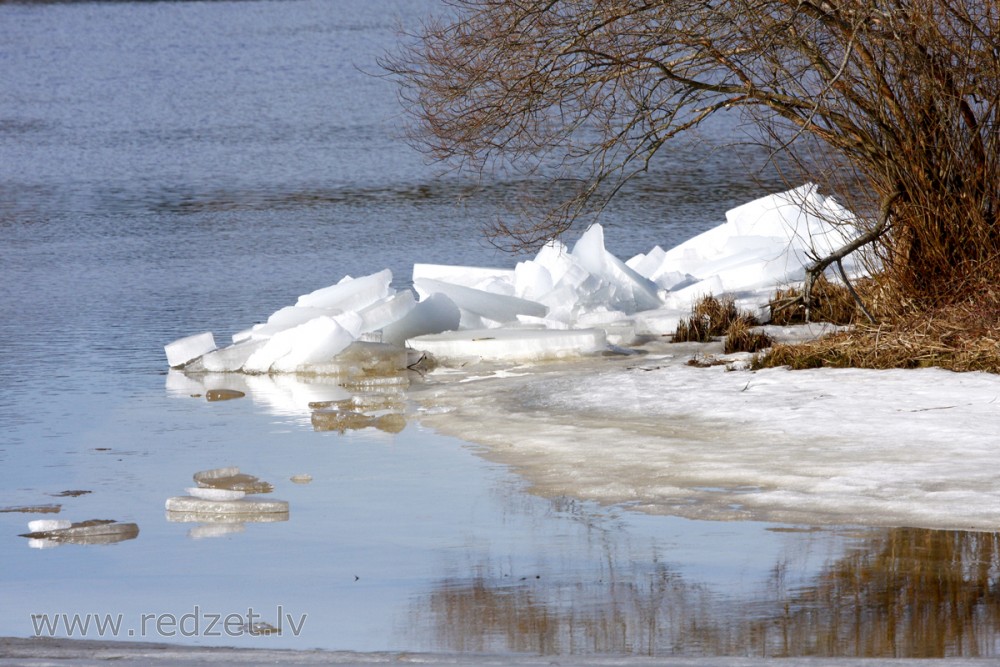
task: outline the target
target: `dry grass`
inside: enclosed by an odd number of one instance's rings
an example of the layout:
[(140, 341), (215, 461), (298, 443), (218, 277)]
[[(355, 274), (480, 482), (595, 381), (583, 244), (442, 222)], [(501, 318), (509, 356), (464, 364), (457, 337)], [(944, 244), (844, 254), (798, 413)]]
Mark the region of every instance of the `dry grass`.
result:
[(724, 336), (724, 350), (726, 354), (742, 351), (758, 352), (770, 346), (772, 342), (769, 336), (752, 328), (760, 324), (750, 312), (739, 312), (732, 297), (717, 298), (710, 295), (704, 297), (693, 306), (691, 317), (679, 322), (672, 342), (708, 342)]
[[(842, 325), (849, 325), (863, 320), (864, 316), (847, 287), (841, 284), (831, 282), (822, 275), (814, 285), (812, 291), (812, 302), (809, 314), (809, 321), (822, 321)], [(770, 323), (777, 325), (788, 325), (806, 323), (805, 308), (800, 302), (802, 292), (799, 287), (790, 287), (784, 290), (778, 289), (770, 302), (771, 318)], [(867, 303), (875, 287), (871, 280), (858, 281), (855, 288)]]
[(955, 371), (977, 371), (1000, 372), (1000, 295), (989, 286), (982, 291), (959, 302), (913, 310), (878, 325), (858, 324), (852, 330), (824, 337), (816, 341), (792, 345), (776, 345), (767, 353), (755, 359), (754, 368), (786, 366), (796, 369), (824, 367), (906, 368), (939, 367)]
[(750, 313), (739, 313), (734, 301), (731, 297), (716, 298), (710, 294), (701, 298), (692, 308), (692, 314), (690, 318), (679, 322), (673, 338), (673, 342), (709, 342), (715, 339), (726, 335), (733, 322), (744, 319), (756, 325), (756, 320)]
[(724, 354), (730, 354), (736, 352), (746, 352), (757, 353), (771, 347), (774, 343), (770, 336), (762, 331), (754, 329), (753, 325), (746, 318), (741, 318), (732, 322), (727, 331), (724, 343)]

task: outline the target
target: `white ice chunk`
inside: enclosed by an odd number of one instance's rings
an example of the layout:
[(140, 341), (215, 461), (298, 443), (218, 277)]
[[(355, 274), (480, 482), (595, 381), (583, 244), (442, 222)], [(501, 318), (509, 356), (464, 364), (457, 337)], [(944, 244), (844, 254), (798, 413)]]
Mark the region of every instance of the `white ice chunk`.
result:
[(600, 329), (551, 330), (533, 329), (488, 329), (486, 330), (458, 331), (422, 336), (409, 340), (410, 345), (415, 349), (429, 353), (438, 361), (445, 364), (462, 363), (469, 361), (534, 361), (587, 355), (605, 349), (606, 343), (605, 332)]
[(554, 282), (548, 269), (540, 263), (535, 261), (526, 261), (517, 263), (514, 272), (514, 295), (521, 298), (538, 301), (554, 289)]
[(414, 281), (414, 286), (423, 299), (435, 293), (444, 294), (463, 310), (497, 322), (515, 322), (519, 314), (544, 317), (549, 309), (537, 302), (510, 296), (495, 294), (481, 290), (427, 278), (419, 278)]
[(164, 348), (167, 358), (169, 367), (179, 367), (211, 351), (217, 349), (212, 332), (205, 332), (185, 337), (168, 344)]
[(201, 370), (212, 372), (234, 372), (240, 370), (252, 354), (264, 346), (267, 340), (249, 340), (207, 353), (198, 360)]
[[(328, 362), (339, 352), (346, 348), (356, 337), (333, 317), (319, 317), (299, 326), (279, 332), (269, 339), (263, 347), (250, 355), (243, 367), (244, 371), (252, 373), (281, 372), (294, 372), (300, 367), (308, 364)], [(359, 326), (360, 318), (353, 314), (356, 321), (352, 324)]]
[(288, 306), (278, 310), (269, 317), (266, 323), (255, 325), (249, 331), (249, 338), (256, 340), (265, 340), (279, 332), (305, 323), (318, 317), (325, 316), (333, 317), (342, 314), (343, 310), (336, 308), (323, 308), (292, 306)]
[(346, 279), (337, 284), (317, 290), (299, 297), (295, 305), (299, 307), (338, 309), (342, 311), (356, 311), (364, 308), (389, 295), (390, 285), (393, 276), (388, 268), (380, 272), (355, 279)]
[(641, 275), (605, 249), (603, 230), (600, 224), (593, 224), (574, 246), (572, 255), (586, 270), (610, 283), (614, 286), (611, 306), (633, 312), (655, 308), (662, 305), (657, 293), (657, 285)]
[[(507, 269), (501, 269), (478, 267), (447, 265), (427, 264), (414, 264), (412, 277), (414, 282), (418, 279), (431, 279), (472, 288), (487, 290), (489, 286), (495, 286), (505, 283), (512, 286), (514, 279), (514, 271)], [(508, 293), (506, 287), (497, 293)]]
[(417, 303), (406, 315), (394, 322), (383, 327), (382, 334), (382, 342), (396, 345), (404, 345), (408, 339), (418, 336), (458, 329), (461, 315), (460, 309), (450, 298), (438, 292)]
[(207, 500), (238, 500), (246, 496), (246, 491), (217, 488), (205, 487), (189, 487), (185, 489), (191, 497)]
[(42, 520), (34, 520), (28, 522), (28, 529), (30, 533), (42, 532), (46, 532), (71, 528), (72, 522), (68, 520), (58, 520), (44, 519)]
[(362, 320), (360, 333), (366, 333), (379, 330), (399, 320), (409, 313), (417, 304), (412, 292), (405, 290), (377, 302), (358, 312)]

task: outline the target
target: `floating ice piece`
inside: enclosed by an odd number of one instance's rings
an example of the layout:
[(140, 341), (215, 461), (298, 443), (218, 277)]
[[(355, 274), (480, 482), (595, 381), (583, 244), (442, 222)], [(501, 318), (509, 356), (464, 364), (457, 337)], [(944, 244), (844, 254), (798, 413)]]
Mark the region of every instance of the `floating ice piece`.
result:
[(442, 364), (460, 363), (471, 360), (494, 361), (532, 361), (563, 358), (591, 354), (606, 348), (607, 343), (604, 330), (598, 329), (548, 330), (530, 329), (489, 329), (483, 330), (460, 331), (422, 336), (409, 340), (411, 347), (429, 353)]
[(72, 522), (67, 520), (36, 520), (28, 522), (28, 530), (33, 533), (38, 532), (43, 532), (66, 529), (71, 527)]
[(226, 467), (196, 472), (193, 476), (194, 481), (201, 487), (222, 489), (239, 490), (248, 494), (267, 493), (273, 491), (273, 485), (263, 481), (252, 475), (241, 473), (239, 467)]
[[(167, 521), (173, 523), (198, 523), (206, 528), (206, 533), (216, 533), (221, 534), (225, 532), (224, 527), (231, 527), (230, 532), (243, 532), (245, 523), (268, 523), (289, 521), (290, 516), (288, 512), (229, 513), (216, 514), (197, 511), (190, 511), (168, 510), (165, 515)], [(219, 526), (217, 531), (210, 530), (207, 526)], [(191, 530), (189, 536), (196, 537)]]
[(346, 278), (337, 284), (300, 296), (294, 306), (300, 307), (330, 309), (338, 309), (344, 312), (360, 310), (388, 296), (393, 273), (388, 268), (380, 272), (356, 279)]
[(27, 533), (20, 536), (35, 540), (47, 540), (62, 543), (87, 544), (108, 544), (138, 537), (139, 529), (135, 523), (122, 523), (112, 520), (89, 520), (81, 522), (71, 523), (69, 527)]
[(238, 500), (212, 500), (187, 496), (178, 496), (166, 499), (165, 507), (167, 511), (185, 513), (215, 515), (223, 515), (288, 514), (289, 506), (288, 501), (278, 500), (250, 500), (245, 498)]
[(204, 332), (179, 339), (164, 346), (168, 364), (172, 368), (179, 367), (203, 355), (217, 349), (212, 332)]
[(484, 318), (500, 323), (515, 322), (518, 315), (527, 315), (544, 318), (548, 311), (547, 307), (537, 302), (511, 296), (496, 294), (477, 289), (426, 278), (414, 279), (414, 286), (422, 299), (436, 293), (445, 294), (461, 309), (479, 317)]
[(246, 491), (206, 487), (189, 487), (185, 489), (190, 496), (197, 498), (208, 500), (238, 500), (244, 498), (246, 494)]
[(384, 343), (402, 346), (408, 339), (423, 335), (443, 332), (458, 329), (460, 323), (461, 313), (454, 301), (444, 294), (437, 293), (431, 295), (417, 303), (407, 314), (394, 322), (383, 327), (382, 332), (382, 339)]

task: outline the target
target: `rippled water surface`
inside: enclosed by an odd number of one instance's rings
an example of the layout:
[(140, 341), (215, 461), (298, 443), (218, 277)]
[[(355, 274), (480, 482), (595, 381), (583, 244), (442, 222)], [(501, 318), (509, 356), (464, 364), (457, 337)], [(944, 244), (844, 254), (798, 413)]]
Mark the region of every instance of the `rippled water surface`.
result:
[[(442, 436), (415, 421), (405, 387), (344, 387), (318, 380), (239, 380), (247, 398), (209, 403), (185, 378), (166, 374), (163, 343), (210, 328), (220, 340), (317, 287), (389, 267), (403, 287), (415, 262), (512, 266), (516, 258), (494, 252), (477, 228), (529, 183), (491, 182), (475, 191), (455, 176), (443, 176), (398, 139), (403, 119), (390, 82), (373, 75), (378, 57), (437, 5), (429, 0), (0, 4), (0, 510), (0, 636), (28, 636), (43, 629), (31, 614), (48, 614), (46, 622), (122, 615), (115, 638), (330, 649), (713, 655), (993, 655), (998, 643), (997, 535), (919, 530), (856, 530), (683, 520), (530, 493), (524, 480), (470, 443)], [(708, 151), (682, 146), (664, 157), (605, 215), (609, 248), (621, 257), (676, 243), (721, 221), (725, 210), (779, 184), (753, 182), (753, 151)], [(194, 471), (232, 465), (270, 482), (291, 507), (286, 521), (218, 524), (167, 520), (163, 502), (191, 485)], [(27, 521), (53, 517), (135, 522), (139, 536), (113, 544), (68, 544), (47, 549), (29, 549)], [(329, 430), (311, 419), (308, 403), (354, 396), (394, 406), (396, 418), (376, 428)], [(213, 617), (233, 614), (283, 626), (280, 635), (253, 636), (209, 626)], [(705, 129), (709, 145), (726, 145), (738, 135), (723, 123)], [(58, 515), (8, 511), (59, 504)]]

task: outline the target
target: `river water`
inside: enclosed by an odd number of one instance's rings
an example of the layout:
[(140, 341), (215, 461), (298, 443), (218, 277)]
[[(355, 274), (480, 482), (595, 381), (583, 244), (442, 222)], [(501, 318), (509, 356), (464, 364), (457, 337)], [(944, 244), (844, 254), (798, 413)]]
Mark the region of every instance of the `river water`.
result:
[[(210, 403), (165, 368), (164, 343), (209, 328), (220, 340), (316, 288), (388, 267), (403, 288), (415, 262), (512, 267), (517, 258), (495, 252), (477, 230), (528, 183), (488, 181), (480, 190), (429, 165), (399, 138), (406, 118), (375, 60), (439, 5), (431, 0), (304, 1), (0, 4), (0, 423), (0, 636), (47, 634), (261, 647), (642, 655), (749, 655), (918, 656), (995, 655), (998, 646), (997, 535), (948, 531), (834, 528), (688, 520), (532, 493), (524, 479), (475, 444), (444, 436), (413, 419), (404, 389), (378, 390), (410, 421), (386, 429), (316, 430), (307, 402), (353, 392), (332, 382), (258, 379), (245, 399)], [(727, 209), (782, 184), (753, 174), (764, 159), (749, 149), (706, 150), (703, 144), (673, 150), (604, 214), (609, 249), (621, 258), (678, 242), (719, 223)], [(168, 521), (163, 502), (191, 485), (194, 471), (232, 465), (272, 483), (291, 508), (287, 521), (216, 525)], [(27, 521), (55, 517), (68, 520), (109, 519), (138, 524), (138, 537), (116, 543), (29, 548)], [(727, 146), (739, 134), (722, 122), (706, 129), (707, 146)], [(283, 626), (280, 634), (252, 635), (244, 631), (246, 618)], [(59, 504), (58, 515), (8, 511)], [(95, 622), (107, 616), (122, 625), (99, 632)]]

